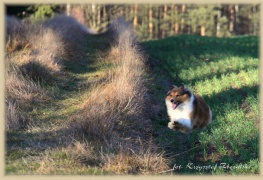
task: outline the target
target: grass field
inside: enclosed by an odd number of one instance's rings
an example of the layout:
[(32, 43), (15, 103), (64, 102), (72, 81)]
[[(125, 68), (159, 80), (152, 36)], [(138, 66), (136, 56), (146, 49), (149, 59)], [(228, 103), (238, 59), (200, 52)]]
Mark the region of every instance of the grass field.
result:
[[(142, 44), (151, 57), (149, 60), (154, 76), (155, 83), (151, 84), (156, 101), (162, 103), (160, 110), (161, 114), (156, 125), (157, 141), (165, 147), (172, 157), (177, 154), (174, 158), (173, 164), (182, 165), (183, 168), (175, 170), (174, 173), (185, 174), (189, 173), (198, 174), (259, 174), (259, 71), (258, 38), (249, 36), (243, 37), (222, 38), (202, 37), (191, 35), (184, 35), (153, 41), (149, 41)], [(205, 129), (196, 131), (189, 135), (178, 133), (168, 129), (164, 130), (162, 126), (167, 125), (168, 119), (165, 115), (165, 108), (164, 97), (171, 83), (177, 85), (183, 83), (187, 86), (195, 93), (202, 95), (211, 108), (213, 116), (213, 123)], [(224, 163), (233, 168), (223, 167)], [(218, 166), (215, 170), (208, 168)], [(195, 164), (197, 169), (193, 169)], [(187, 163), (193, 163), (191, 166)]]
[[(40, 24), (23, 24), (14, 19), (15, 25), (7, 35), (6, 42), (6, 131), (5, 175), (131, 175), (146, 174), (150, 175), (175, 174), (259, 174), (259, 115), (258, 94), (259, 78), (258, 37), (216, 38), (187, 35), (145, 42), (138, 44), (131, 28), (124, 22), (114, 26), (116, 29), (100, 35), (87, 34), (81, 25), (71, 18), (60, 16)], [(164, 99), (170, 85), (183, 83), (197, 93), (201, 94), (212, 109), (213, 123), (204, 130), (199, 130), (187, 135), (171, 130), (167, 128), (168, 119), (165, 107)]]

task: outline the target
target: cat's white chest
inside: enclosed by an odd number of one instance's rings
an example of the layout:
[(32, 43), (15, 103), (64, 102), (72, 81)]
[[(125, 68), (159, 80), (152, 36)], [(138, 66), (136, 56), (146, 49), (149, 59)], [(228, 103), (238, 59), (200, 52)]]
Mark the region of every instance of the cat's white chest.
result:
[(176, 121), (182, 125), (189, 128), (192, 128), (192, 122), (191, 124), (190, 114), (193, 110), (193, 102), (194, 98), (193, 95), (192, 95), (189, 101), (185, 102), (181, 104), (175, 109), (172, 108), (172, 104), (168, 101), (166, 101), (167, 109), (169, 115), (172, 122), (175, 121)]

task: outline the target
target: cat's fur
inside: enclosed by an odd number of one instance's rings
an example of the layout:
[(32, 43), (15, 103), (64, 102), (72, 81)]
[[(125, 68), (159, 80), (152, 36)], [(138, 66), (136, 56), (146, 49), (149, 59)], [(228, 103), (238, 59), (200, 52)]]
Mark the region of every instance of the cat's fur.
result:
[(170, 118), (170, 123), (169, 121), (168, 126), (170, 129), (174, 129), (185, 133), (189, 133), (193, 130), (197, 128), (203, 128), (212, 122), (212, 114), (209, 106), (207, 105), (202, 97), (198, 95), (193, 94), (188, 88), (183, 85), (179, 87), (173, 85), (172, 89), (168, 92), (165, 101), (167, 109), (167, 112)]

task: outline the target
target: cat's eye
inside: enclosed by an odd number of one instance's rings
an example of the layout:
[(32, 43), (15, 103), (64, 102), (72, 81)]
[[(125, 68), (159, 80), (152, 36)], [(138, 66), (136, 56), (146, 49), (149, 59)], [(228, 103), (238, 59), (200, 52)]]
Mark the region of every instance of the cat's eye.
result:
[(176, 97), (179, 97), (181, 95), (176, 95)]

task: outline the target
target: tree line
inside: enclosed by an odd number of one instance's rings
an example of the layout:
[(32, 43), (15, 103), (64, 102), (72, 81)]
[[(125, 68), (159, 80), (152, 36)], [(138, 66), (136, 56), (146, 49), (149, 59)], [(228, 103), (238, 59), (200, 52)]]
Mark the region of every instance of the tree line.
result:
[[(67, 13), (67, 14), (75, 17), (76, 19), (90, 28), (98, 32), (102, 32), (106, 30), (110, 22), (117, 17), (123, 17), (132, 23), (140, 39), (145, 40), (163, 38), (169, 36), (181, 34), (196, 34), (202, 36), (208, 36), (223, 37), (235, 35), (259, 35), (260, 9), (260, 4), (218, 4), (214, 5), (196, 4), (119, 4), (66, 4), (64, 5), (35, 5), (27, 7), (20, 17), (29, 17), (35, 19), (42, 19), (53, 16), (56, 13)], [(17, 7), (9, 7), (9, 11), (13, 9)]]

